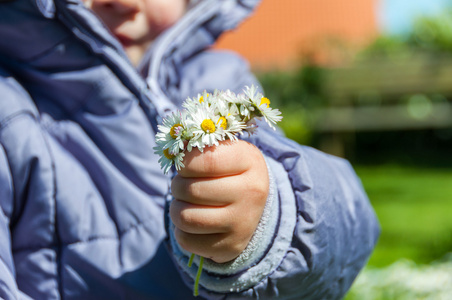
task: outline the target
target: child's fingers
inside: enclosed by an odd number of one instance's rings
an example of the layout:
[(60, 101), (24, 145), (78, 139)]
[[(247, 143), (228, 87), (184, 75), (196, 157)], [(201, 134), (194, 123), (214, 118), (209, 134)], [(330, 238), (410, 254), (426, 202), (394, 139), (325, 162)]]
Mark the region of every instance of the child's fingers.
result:
[(237, 222), (231, 214), (228, 206), (220, 207), (216, 207), (193, 204), (176, 199), (172, 201), (170, 208), (170, 215), (175, 227), (184, 232), (194, 234), (209, 234), (230, 232), (233, 224)]
[(258, 151), (256, 147), (244, 141), (239, 140), (234, 142), (230, 141), (226, 141), (220, 142), (219, 146), (205, 147), (202, 153), (197, 149), (194, 149), (190, 152), (186, 151), (183, 163), (186, 166), (177, 172), (184, 177), (215, 177), (233, 175), (239, 174), (244, 172), (251, 167), (252, 161), (254, 159), (255, 151)]
[(198, 205), (221, 206), (228, 205), (238, 201), (246, 201), (247, 199), (259, 197), (266, 197), (269, 188), (265, 185), (267, 181), (259, 182), (251, 182), (251, 177), (240, 175), (220, 177), (202, 178), (186, 178), (178, 175), (173, 178), (171, 188), (174, 198)]
[(210, 234), (193, 234), (184, 232), (176, 228), (174, 232), (177, 241), (184, 249), (190, 252), (213, 260), (218, 263), (224, 263), (230, 261), (235, 258), (241, 253), (248, 243), (250, 238), (244, 235), (241, 239), (232, 239), (228, 233)]
[(261, 217), (268, 193), (268, 173), (264, 158), (260, 152), (255, 146), (243, 141), (234, 142), (226, 141), (215, 147), (207, 147), (202, 154), (196, 149), (190, 153), (186, 153), (184, 160), (185, 166), (173, 180), (172, 185), (172, 192), (175, 199), (170, 206), (170, 214), (174, 224), (176, 238), (182, 248), (188, 251), (214, 260), (219, 263), (229, 261), (238, 256), (245, 248), (254, 232)]

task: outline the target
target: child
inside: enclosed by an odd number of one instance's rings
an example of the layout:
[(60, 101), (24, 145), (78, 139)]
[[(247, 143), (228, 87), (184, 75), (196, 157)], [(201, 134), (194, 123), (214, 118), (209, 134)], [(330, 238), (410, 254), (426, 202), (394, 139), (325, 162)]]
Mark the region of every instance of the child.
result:
[[(186, 166), (171, 180), (162, 174), (152, 149), (157, 122), (186, 98), (206, 89), (230, 89), (237, 91), (256, 82), (243, 61), (233, 54), (206, 50), (224, 30), (232, 28), (251, 11), (258, 1), (210, 0), (188, 3), (182, 0), (93, 0), (90, 6), (104, 21), (110, 31), (81, 3), (62, 0), (17, 0), (0, 4), (0, 75), (0, 144), (0, 297), (7, 299), (191, 299), (196, 268), (186, 266), (191, 252), (207, 258), (200, 283), (200, 295), (209, 299), (242, 298), (339, 299), (345, 294), (375, 245), (379, 230), (375, 216), (355, 174), (346, 162), (292, 142), (262, 127), (252, 138), (207, 149), (204, 154), (194, 151), (185, 157)], [(143, 77), (143, 81), (129, 63), (118, 40)]]

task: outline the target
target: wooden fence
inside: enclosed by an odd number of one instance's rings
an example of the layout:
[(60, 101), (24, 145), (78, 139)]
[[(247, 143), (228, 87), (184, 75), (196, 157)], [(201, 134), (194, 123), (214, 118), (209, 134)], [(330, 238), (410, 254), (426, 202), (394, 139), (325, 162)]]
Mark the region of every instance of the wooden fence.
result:
[(327, 106), (315, 112), (313, 130), (323, 136), (321, 149), (340, 156), (344, 155), (344, 144), (348, 141), (353, 142), (354, 133), (364, 131), (409, 130), (452, 127), (452, 61), (452, 56), (417, 56), (391, 60), (387, 59), (369, 61), (358, 63), (348, 67), (327, 69), (324, 76), (323, 89), (324, 95), (327, 100)]

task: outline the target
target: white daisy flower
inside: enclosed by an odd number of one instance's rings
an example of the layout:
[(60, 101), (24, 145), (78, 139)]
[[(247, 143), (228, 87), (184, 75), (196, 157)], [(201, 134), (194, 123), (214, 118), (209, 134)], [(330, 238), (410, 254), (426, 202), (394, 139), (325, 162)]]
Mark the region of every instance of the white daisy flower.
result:
[(186, 134), (187, 130), (186, 119), (187, 118), (186, 113), (182, 112), (177, 112), (170, 115), (163, 119), (162, 125), (158, 125), (159, 132), (156, 135), (156, 142), (159, 144), (163, 144), (163, 148), (168, 148), (172, 153), (176, 153), (184, 149), (184, 142), (187, 138)]
[(248, 98), (251, 103), (249, 109), (251, 112), (251, 118), (254, 117), (260, 118), (263, 117), (270, 127), (275, 130), (275, 127), (273, 125), (282, 120), (281, 112), (277, 109), (272, 109), (270, 106), (270, 100), (262, 95), (261, 93), (257, 92), (257, 88), (252, 85), (251, 88), (246, 86), (245, 94)]
[(193, 147), (198, 147), (201, 152), (205, 146), (219, 145), (219, 141), (224, 140), (224, 132), (222, 127), (215, 123), (217, 118), (211, 108), (203, 106), (200, 106), (198, 110), (191, 115), (191, 119), (186, 121), (192, 129), (193, 136), (189, 142), (187, 146), (188, 151), (192, 151), (189, 149)]
[(272, 125), (274, 125), (282, 120), (282, 116), (280, 111), (278, 109), (274, 109), (270, 108), (270, 101), (267, 97), (262, 97), (260, 103), (258, 107), (259, 112), (263, 117), (270, 127), (276, 130), (276, 128)]
[(164, 143), (158, 143), (156, 147), (153, 148), (157, 151), (154, 152), (160, 156), (159, 162), (161, 167), (165, 174), (167, 174), (171, 168), (174, 163), (175, 166), (177, 171), (184, 167), (183, 160), (184, 155), (185, 157), (185, 153), (183, 151), (177, 152), (170, 152), (172, 151), (168, 148), (163, 148)]
[(228, 103), (224, 101), (219, 101), (217, 101), (223, 105), (218, 105), (216, 111), (216, 117), (215, 121), (216, 125), (222, 128), (226, 137), (232, 140), (237, 140), (236, 135), (242, 131), (245, 127), (245, 123), (238, 117), (238, 110), (236, 104)]
[(200, 107), (210, 107), (213, 100), (211, 95), (205, 91), (202, 92), (204, 93), (200, 94), (199, 94), (195, 97), (191, 98), (187, 98), (183, 104), (182, 105), (189, 113), (193, 113), (197, 111)]

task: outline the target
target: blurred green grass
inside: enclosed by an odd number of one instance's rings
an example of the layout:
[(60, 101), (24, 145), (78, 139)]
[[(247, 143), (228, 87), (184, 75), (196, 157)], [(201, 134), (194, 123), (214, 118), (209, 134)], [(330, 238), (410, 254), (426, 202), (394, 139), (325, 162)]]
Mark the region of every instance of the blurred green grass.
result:
[(375, 210), (382, 228), (382, 232), (376, 248), (369, 261), (369, 266), (381, 267), (386, 266), (402, 258), (410, 259), (418, 263), (429, 263), (442, 257), (452, 250), (452, 169), (442, 169), (395, 165), (368, 166), (360, 165), (354, 167), (361, 180)]

